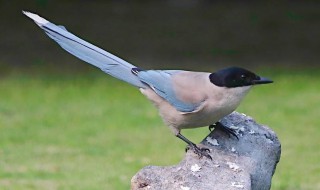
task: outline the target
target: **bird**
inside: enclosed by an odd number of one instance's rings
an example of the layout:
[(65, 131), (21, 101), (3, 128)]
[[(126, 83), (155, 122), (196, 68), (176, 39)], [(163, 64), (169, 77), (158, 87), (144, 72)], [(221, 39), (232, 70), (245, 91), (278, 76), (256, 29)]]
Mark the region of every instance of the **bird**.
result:
[(209, 126), (211, 129), (214, 125), (220, 127), (225, 131), (237, 137), (233, 130), (221, 124), (219, 120), (233, 112), (253, 86), (272, 83), (273, 81), (267, 78), (259, 76), (251, 71), (243, 68), (234, 66), (221, 69), (214, 72), (201, 72), (182, 70), (147, 70), (137, 67), (126, 61), (86, 41), (69, 32), (64, 26), (54, 24), (36, 14), (26, 11), (21, 12), (31, 19), (52, 39), (66, 51), (84, 61), (100, 69), (104, 72), (116, 78), (126, 82), (139, 89), (144, 96), (151, 101), (158, 111), (164, 122), (171, 130), (175, 136), (187, 143), (187, 149), (190, 149), (200, 157), (205, 157), (212, 159), (208, 152), (211, 151), (207, 148), (201, 148), (181, 134), (181, 130), (185, 129)]

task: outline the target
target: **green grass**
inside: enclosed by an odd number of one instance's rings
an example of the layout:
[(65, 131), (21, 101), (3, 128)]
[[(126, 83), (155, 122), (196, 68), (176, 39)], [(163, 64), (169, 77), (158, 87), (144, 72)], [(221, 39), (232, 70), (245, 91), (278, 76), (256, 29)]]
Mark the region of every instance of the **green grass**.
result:
[[(135, 89), (126, 84), (111, 78), (98, 71), (86, 73), (60, 74), (35, 72), (31, 74), (24, 74), (20, 72), (8, 74), (0, 78), (0, 189), (78, 189), (130, 189), (130, 178), (140, 169), (147, 165), (170, 165), (178, 163), (184, 155), (185, 144), (174, 137), (158, 116), (156, 109)], [(308, 70), (301, 71), (269, 73), (276, 82), (272, 85), (261, 86), (253, 89), (238, 110), (254, 117), (258, 122), (268, 125), (276, 131), (282, 144), (282, 156), (273, 179), (272, 189), (276, 190), (293, 189), (320, 189), (320, 166), (319, 162), (320, 154), (320, 122), (319, 115), (320, 111), (319, 80), (320, 72)], [(185, 130), (184, 134), (194, 141), (199, 142), (208, 132), (207, 128), (191, 130)]]

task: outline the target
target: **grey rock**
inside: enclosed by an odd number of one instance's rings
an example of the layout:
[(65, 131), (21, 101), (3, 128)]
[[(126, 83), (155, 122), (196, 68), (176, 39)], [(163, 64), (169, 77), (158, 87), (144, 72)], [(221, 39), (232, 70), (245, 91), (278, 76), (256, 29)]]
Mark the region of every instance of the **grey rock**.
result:
[(265, 126), (257, 124), (252, 118), (236, 112), (232, 113), (219, 121), (226, 126), (235, 130), (239, 139), (235, 138), (218, 129), (213, 130), (199, 145), (210, 149), (210, 154), (213, 160), (204, 157), (200, 157), (191, 151), (187, 152), (185, 157), (178, 165), (162, 167), (158, 166), (148, 166), (140, 170), (131, 180), (131, 190), (166, 190), (170, 189), (185, 190), (246, 190), (250, 189), (257, 190), (268, 190), (271, 186), (271, 180), (276, 168), (277, 163), (279, 162), (281, 151), (281, 145), (275, 133), (269, 128)]

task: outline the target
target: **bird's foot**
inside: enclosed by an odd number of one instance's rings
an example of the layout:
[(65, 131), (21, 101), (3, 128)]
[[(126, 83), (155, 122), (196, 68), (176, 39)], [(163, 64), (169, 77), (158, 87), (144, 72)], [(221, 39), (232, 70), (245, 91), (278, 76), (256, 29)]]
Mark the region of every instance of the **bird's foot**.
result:
[(238, 136), (237, 135), (235, 130), (227, 127), (222, 124), (223, 123), (218, 122), (214, 124), (209, 126), (209, 130), (212, 131), (213, 128), (218, 128), (220, 129), (229, 135), (230, 138), (231, 136), (232, 135), (238, 139), (239, 140)]
[(201, 158), (203, 157), (207, 157), (208, 159), (212, 160), (212, 158), (209, 154), (210, 150), (207, 148), (199, 148), (197, 145), (193, 144), (189, 144), (186, 149), (186, 151), (191, 150)]

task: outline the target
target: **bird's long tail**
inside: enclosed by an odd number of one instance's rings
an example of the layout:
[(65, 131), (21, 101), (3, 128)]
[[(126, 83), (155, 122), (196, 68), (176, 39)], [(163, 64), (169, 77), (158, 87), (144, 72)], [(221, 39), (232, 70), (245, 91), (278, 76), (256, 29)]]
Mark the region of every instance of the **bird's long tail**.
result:
[(147, 86), (139, 80), (131, 71), (135, 66), (123, 60), (118, 57), (107, 52), (102, 49), (91, 44), (83, 40), (69, 32), (62, 26), (58, 26), (35, 14), (29, 12), (23, 11), (23, 13), (34, 21), (40, 28), (44, 30), (46, 34), (60, 45), (64, 49), (73, 55), (84, 61), (97, 67), (108, 74), (135, 86), (140, 88), (144, 88)]

